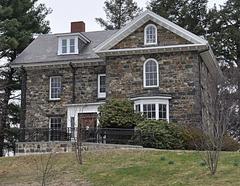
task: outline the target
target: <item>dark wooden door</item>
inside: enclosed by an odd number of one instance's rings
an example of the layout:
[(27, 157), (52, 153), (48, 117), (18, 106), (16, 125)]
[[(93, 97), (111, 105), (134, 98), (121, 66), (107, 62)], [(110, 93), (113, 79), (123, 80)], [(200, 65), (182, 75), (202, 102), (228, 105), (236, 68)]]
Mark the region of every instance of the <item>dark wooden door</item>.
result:
[(97, 124), (97, 113), (79, 113), (78, 116), (78, 124), (81, 125), (82, 128), (96, 128)]

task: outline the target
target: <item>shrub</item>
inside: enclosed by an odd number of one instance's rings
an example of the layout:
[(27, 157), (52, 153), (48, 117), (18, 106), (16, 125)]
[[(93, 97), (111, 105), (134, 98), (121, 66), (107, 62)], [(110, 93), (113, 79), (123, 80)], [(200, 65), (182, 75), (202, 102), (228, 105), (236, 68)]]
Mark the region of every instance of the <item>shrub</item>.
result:
[(206, 166), (207, 165), (205, 161), (201, 161), (199, 164), (201, 165), (199, 166)]
[(170, 161), (169, 159), (168, 164), (171, 165), (175, 164), (175, 162), (171, 160)]
[(223, 144), (222, 150), (225, 151), (236, 151), (240, 150), (240, 144), (230, 136), (228, 135), (226, 135), (225, 137), (224, 135)]
[(161, 156), (160, 159), (161, 161), (165, 161), (167, 159), (163, 156)]
[(116, 100), (118, 99), (113, 99), (108, 101), (103, 105), (99, 107), (100, 116), (99, 119), (100, 125), (101, 127), (110, 128), (133, 128), (137, 125), (136, 124), (143, 120), (142, 116), (134, 111), (133, 103), (130, 101), (126, 99)]
[(137, 125), (137, 128), (141, 130), (142, 140), (142, 145), (145, 147), (163, 149), (183, 149), (184, 145), (183, 144), (182, 136), (180, 127), (172, 123), (169, 123), (165, 121), (147, 120), (146, 120)]
[[(206, 137), (200, 129), (195, 127), (191, 127), (187, 126), (189, 127), (182, 127), (182, 135), (184, 143), (184, 148), (188, 150), (205, 150), (206, 148), (204, 145), (203, 141)], [(240, 149), (240, 144), (230, 136), (229, 135), (225, 135), (223, 141), (222, 151), (236, 151)]]
[(182, 135), (184, 143), (184, 148), (187, 150), (203, 150), (203, 134), (201, 130), (199, 128), (186, 126), (182, 126)]

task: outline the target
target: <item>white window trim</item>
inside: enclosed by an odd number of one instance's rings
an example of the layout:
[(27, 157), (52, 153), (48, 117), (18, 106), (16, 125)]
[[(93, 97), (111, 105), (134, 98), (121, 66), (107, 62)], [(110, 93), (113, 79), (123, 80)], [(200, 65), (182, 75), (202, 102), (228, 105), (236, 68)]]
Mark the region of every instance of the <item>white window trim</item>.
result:
[(51, 95), (52, 87), (51, 86), (51, 82), (52, 78), (60, 78), (61, 82), (61, 90), (62, 88), (62, 77), (60, 76), (51, 76), (49, 80), (49, 100), (59, 100), (62, 98), (52, 98)]
[[(76, 36), (73, 36), (69, 37), (59, 37), (58, 40), (58, 55), (68, 55), (75, 54), (79, 54), (78, 43), (78, 37)], [(70, 53), (70, 39), (74, 39), (75, 41), (75, 49), (74, 53)], [(66, 53), (62, 53), (62, 40), (63, 40), (66, 39), (67, 41), (67, 51)]]
[[(157, 45), (157, 41), (158, 43), (157, 38), (157, 29), (156, 25), (152, 24), (147, 24), (149, 25), (145, 26), (144, 31), (144, 45)], [(147, 28), (151, 26), (153, 26), (155, 29), (155, 38), (156, 38), (154, 43), (147, 43)]]
[(166, 112), (167, 110), (166, 117), (166, 118), (169, 123), (169, 99), (172, 99), (169, 97), (165, 97), (161, 98), (155, 97), (145, 97), (140, 98), (136, 99), (137, 98), (132, 99), (134, 102), (134, 110), (136, 107), (136, 105), (140, 105), (140, 112), (143, 112), (143, 105), (146, 104), (155, 104), (156, 112), (156, 120), (159, 120), (159, 104), (165, 104), (166, 106)]
[[(159, 65), (158, 61), (153, 58), (150, 58), (146, 60), (143, 65), (143, 84), (144, 88), (150, 88), (159, 87)], [(149, 86), (146, 85), (146, 67), (145, 67), (147, 62), (149, 61), (154, 61), (156, 63), (157, 67), (157, 85)]]
[[(105, 76), (106, 78), (106, 74), (98, 74), (98, 98), (106, 98), (106, 92), (102, 93), (104, 92), (100, 92), (100, 77)], [(106, 82), (105, 83), (106, 85)]]

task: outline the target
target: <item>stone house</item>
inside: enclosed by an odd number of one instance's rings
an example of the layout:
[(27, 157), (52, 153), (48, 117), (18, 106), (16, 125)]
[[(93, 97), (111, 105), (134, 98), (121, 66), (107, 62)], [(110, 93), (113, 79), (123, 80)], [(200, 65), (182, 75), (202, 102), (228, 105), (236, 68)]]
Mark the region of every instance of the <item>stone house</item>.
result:
[(107, 100), (113, 98), (128, 98), (132, 100), (136, 111), (141, 112), (149, 119), (163, 119), (169, 121), (193, 125), (198, 125), (202, 116), (201, 111), (204, 103), (211, 101), (211, 93), (217, 79), (220, 75), (220, 71), (212, 51), (207, 41), (200, 37), (195, 35), (154, 13), (147, 10), (120, 30), (85, 32), (85, 22), (71, 22), (71, 33), (40, 35), (22, 52), (12, 64), (12, 67), (21, 69), (22, 75), (22, 109), (23, 115), (21, 123), (22, 127), (45, 127), (55, 129), (67, 127), (77, 127), (80, 120), (84, 120), (85, 126), (96, 127), (98, 123), (97, 117), (98, 113), (98, 107)]

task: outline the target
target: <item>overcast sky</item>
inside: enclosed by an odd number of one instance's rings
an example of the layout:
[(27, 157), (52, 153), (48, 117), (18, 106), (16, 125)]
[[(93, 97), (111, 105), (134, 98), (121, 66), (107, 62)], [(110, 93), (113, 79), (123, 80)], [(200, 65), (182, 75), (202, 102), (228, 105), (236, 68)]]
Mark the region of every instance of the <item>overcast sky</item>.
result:
[[(69, 32), (70, 30), (70, 22), (75, 21), (84, 21), (86, 25), (86, 31), (93, 31), (100, 30), (104, 29), (100, 27), (95, 21), (95, 17), (100, 17), (105, 18), (105, 13), (103, 9), (104, 3), (105, 0), (39, 0), (40, 3), (44, 3), (47, 7), (52, 9), (54, 11), (49, 15), (47, 16), (47, 20), (51, 21), (50, 22), (51, 31), (52, 33), (56, 33)], [(209, 0), (209, 7), (213, 6), (214, 3), (218, 4), (222, 4), (227, 0)], [(136, 1), (140, 7), (146, 7), (146, 5), (149, 0), (136, 0)]]

